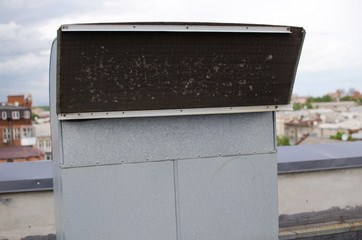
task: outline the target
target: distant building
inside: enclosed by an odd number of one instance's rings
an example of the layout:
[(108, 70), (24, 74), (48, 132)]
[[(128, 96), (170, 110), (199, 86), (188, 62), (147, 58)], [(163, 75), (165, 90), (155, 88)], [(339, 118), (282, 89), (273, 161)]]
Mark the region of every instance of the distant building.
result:
[(289, 137), (290, 141), (290, 144), (294, 145), (298, 145), (300, 141), (303, 141), (307, 136), (314, 135), (317, 129), (318, 122), (315, 120), (305, 120), (301, 119), (299, 120), (297, 119), (295, 120), (284, 124), (285, 131), (285, 135)]
[(293, 95), (292, 97), (292, 101), (290, 102), (295, 103), (306, 104), (308, 100), (309, 98), (310, 100), (310, 97), (302, 96), (301, 97), (296, 95)]
[(311, 103), (313, 108), (316, 109), (333, 109), (333, 110), (342, 112), (345, 111), (349, 111), (349, 109), (358, 105), (356, 102), (352, 101), (343, 101), (339, 102), (319, 102)]
[(9, 96), (8, 99), (11, 103), (2, 103), (0, 106), (0, 147), (27, 146), (32, 146), (36, 144), (35, 131), (31, 121), (31, 109), (29, 99), (24, 99), (24, 96)]
[(9, 105), (22, 107), (31, 108), (32, 106), (32, 98), (30, 93), (27, 98), (24, 98), (24, 95), (12, 95), (8, 96), (8, 102), (7, 102)]
[(51, 160), (52, 158), (51, 138), (50, 125), (50, 123), (44, 123), (42, 124), (38, 124), (34, 125), (34, 126), (36, 130), (36, 148), (40, 150), (44, 153), (44, 156), (45, 160)]
[(0, 163), (20, 162), (31, 161), (35, 161), (44, 160), (44, 154), (40, 150), (32, 148), (33, 147), (4, 147), (0, 149)]

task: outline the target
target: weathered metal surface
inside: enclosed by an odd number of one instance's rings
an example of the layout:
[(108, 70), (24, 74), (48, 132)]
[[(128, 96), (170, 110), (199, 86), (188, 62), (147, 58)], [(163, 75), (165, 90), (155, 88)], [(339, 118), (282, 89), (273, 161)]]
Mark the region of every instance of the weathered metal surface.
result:
[(165, 117), (122, 119), (108, 119), (73, 121), (62, 121), (62, 129), (64, 162), (63, 167), (73, 167), (94, 165), (115, 164), (137, 162), (162, 161), (174, 159), (206, 158), (220, 156), (267, 153), (275, 151), (274, 147), (273, 116), (271, 111), (261, 113), (251, 113), (239, 114)]
[(276, 153), (264, 154), (233, 157), (223, 157), (208, 159), (198, 159), (179, 161), (178, 167), (180, 226), (182, 239), (259, 239), (278, 239), (277, 178)]
[(291, 34), (271, 33), (195, 32), (174, 32), (160, 31), (156, 32), (114, 31), (58, 31), (58, 79), (57, 114), (93, 112), (148, 110), (231, 107), (244, 106), (281, 105), (289, 103), (295, 75), (304, 36), (303, 28), (289, 27)]

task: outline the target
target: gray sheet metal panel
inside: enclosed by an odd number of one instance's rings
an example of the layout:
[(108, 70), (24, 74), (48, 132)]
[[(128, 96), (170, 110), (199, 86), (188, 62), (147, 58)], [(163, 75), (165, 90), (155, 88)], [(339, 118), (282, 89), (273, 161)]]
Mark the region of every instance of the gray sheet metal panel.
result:
[(246, 239), (255, 239), (259, 240), (264, 239), (278, 239), (277, 161), (275, 152), (272, 154), (263, 154), (246, 156), (211, 158), (213, 159), (186, 160), (178, 162), (179, 201), (180, 219), (181, 239), (194, 240), (205, 239), (212, 240), (229, 239), (227, 240)]
[(169, 117), (122, 119), (110, 119), (75, 121), (62, 121), (63, 131), (64, 167), (70, 167), (131, 162), (160, 161), (170, 159), (182, 159), (212, 157), (219, 156), (258, 153), (267, 153), (274, 150), (273, 117), (272, 112), (253, 113), (222, 115)]
[(163, 239), (172, 240), (176, 239), (175, 204), (173, 166), (173, 161), (160, 162), (103, 166), (62, 169), (63, 187), (64, 219), (65, 239), (74, 240), (97, 240), (101, 239), (114, 240), (122, 239), (127, 240), (141, 239), (158, 240)]
[(49, 82), (50, 100), (49, 104), (50, 106), (51, 128), (52, 144), (52, 153), (54, 163), (60, 165), (63, 161), (62, 147), (61, 134), (61, 125), (56, 113), (56, 83), (57, 85), (56, 79), (57, 71), (56, 67), (57, 51), (57, 40), (55, 39), (52, 44), (50, 62)]

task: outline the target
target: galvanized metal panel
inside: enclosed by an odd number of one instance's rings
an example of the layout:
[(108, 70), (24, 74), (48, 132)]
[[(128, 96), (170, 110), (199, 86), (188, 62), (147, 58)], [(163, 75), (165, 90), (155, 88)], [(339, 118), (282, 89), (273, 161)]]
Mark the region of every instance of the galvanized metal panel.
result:
[(51, 127), (52, 147), (52, 154), (54, 163), (58, 165), (62, 163), (63, 161), (61, 126), (60, 122), (57, 117), (56, 110), (56, 98), (57, 100), (56, 91), (56, 87), (57, 67), (56, 69), (57, 63), (57, 40), (54, 40), (52, 44), (50, 60), (49, 81), (49, 91), (50, 102), (49, 100), (50, 108)]
[(159, 161), (171, 159), (209, 158), (209, 157), (258, 153), (267, 153), (274, 151), (273, 112), (264, 112), (262, 113), (251, 113), (239, 114), (217, 115), (141, 118), (127, 119), (111, 119), (68, 121), (62, 121), (64, 157), (64, 167), (71, 167), (136, 162)]
[(226, 239), (230, 240), (247, 239), (251, 240), (270, 239), (278, 240), (277, 177), (277, 168), (276, 153), (245, 156), (213, 158), (211, 159), (201, 159), (178, 161), (178, 182), (179, 186), (178, 191), (179, 198), (180, 230), (182, 239), (195, 240), (215, 240)]
[[(216, 32), (202, 31), (202, 28), (209, 29), (208, 24), (192, 24), (184, 23), (179, 25), (184, 26), (189, 25), (199, 30), (192, 32), (169, 32), (166, 25), (164, 31), (71, 31), (58, 30), (58, 76), (57, 113), (64, 115), (72, 113), (178, 109), (278, 105), (284, 105), (289, 103), (297, 66), (304, 36), (304, 29), (295, 27), (287, 27), (291, 34), (277, 33), (264, 33)], [(248, 28), (242, 25), (226, 25), (225, 27)], [(268, 26), (254, 26), (249, 28), (268, 28)], [(286, 28), (282, 26), (269, 26), (271, 28)], [(153, 28), (157, 25), (148, 24)], [(219, 29), (224, 25), (218, 24)]]
[(151, 163), (143, 163), (107, 166), (63, 169), (62, 174), (63, 188), (64, 220), (65, 240), (97, 240), (101, 239), (114, 240), (122, 239), (126, 240), (143, 239), (155, 240), (164, 239), (172, 240), (176, 238), (175, 208), (173, 166), (173, 162), (155, 162)]

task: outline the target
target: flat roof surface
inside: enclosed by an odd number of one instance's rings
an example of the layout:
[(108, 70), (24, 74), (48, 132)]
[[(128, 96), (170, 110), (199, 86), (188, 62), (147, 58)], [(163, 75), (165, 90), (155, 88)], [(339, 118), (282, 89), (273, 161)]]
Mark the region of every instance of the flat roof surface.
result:
[(345, 142), (329, 144), (321, 144), (278, 147), (278, 173), (300, 172), (305, 171), (312, 171), (333, 169), (355, 167), (362, 167), (362, 141), (357, 141), (355, 142)]

